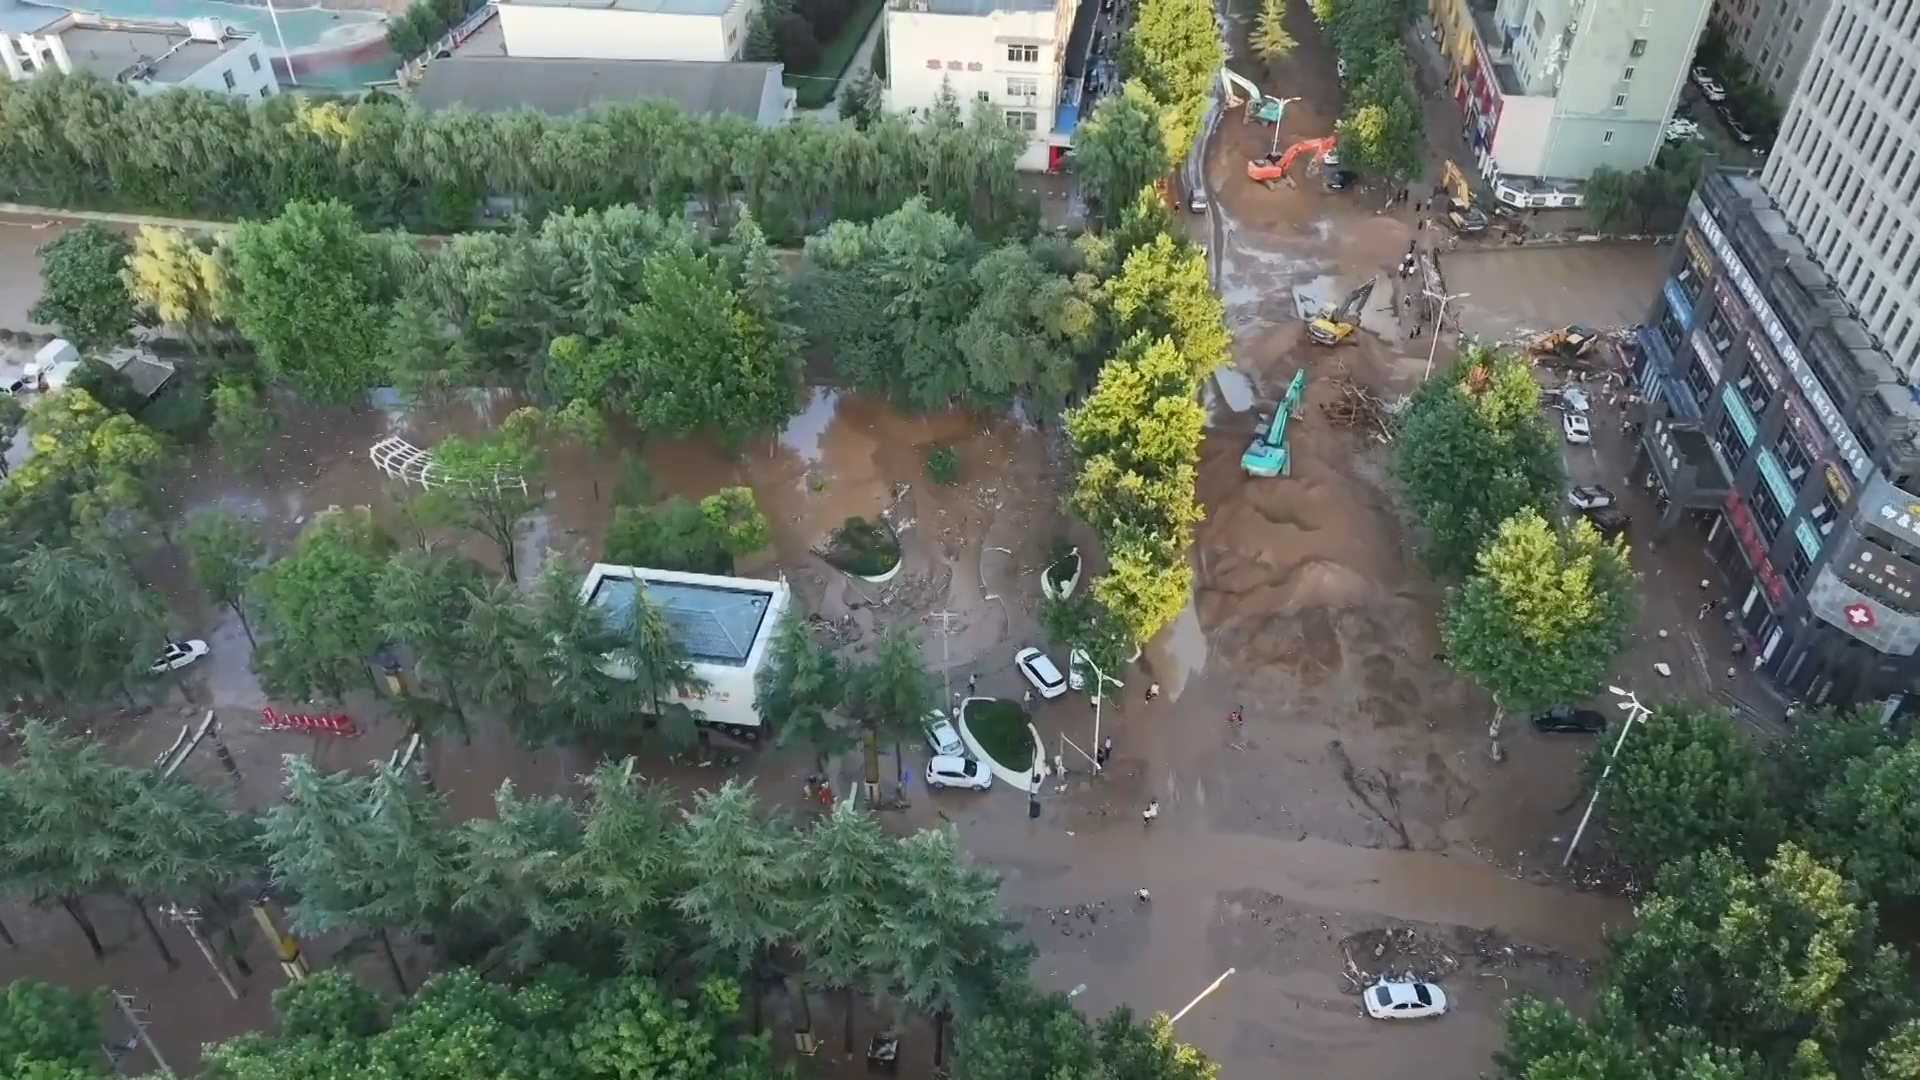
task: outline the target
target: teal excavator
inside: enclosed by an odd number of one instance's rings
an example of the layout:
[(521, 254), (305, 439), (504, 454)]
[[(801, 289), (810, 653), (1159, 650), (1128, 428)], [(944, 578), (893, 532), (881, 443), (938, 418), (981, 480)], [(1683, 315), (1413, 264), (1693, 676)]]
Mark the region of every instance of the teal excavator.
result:
[(1219, 80), (1224, 102), (1230, 107), (1245, 105), (1247, 121), (1257, 119), (1263, 123), (1276, 124), (1282, 119), (1286, 105), (1299, 98), (1286, 99), (1264, 94), (1260, 88), (1250, 80), (1222, 66), (1219, 73)]
[(1286, 434), (1289, 421), (1297, 415), (1302, 405), (1306, 383), (1306, 372), (1303, 368), (1297, 371), (1271, 418), (1264, 421), (1256, 430), (1254, 439), (1243, 455), (1241, 464), (1246, 474), (1256, 477), (1269, 478), (1290, 474), (1290, 457), (1286, 443)]

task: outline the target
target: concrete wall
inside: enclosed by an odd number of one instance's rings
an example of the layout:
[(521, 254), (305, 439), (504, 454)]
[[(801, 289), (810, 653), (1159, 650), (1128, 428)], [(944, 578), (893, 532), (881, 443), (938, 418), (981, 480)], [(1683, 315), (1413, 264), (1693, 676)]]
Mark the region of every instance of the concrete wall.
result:
[(508, 55), (520, 57), (644, 60), (725, 61), (736, 60), (745, 46), (747, 22), (757, 5), (749, 0), (740, 0), (719, 16), (555, 7), (530, 4), (500, 3), (499, 18)]
[(1504, 98), (1498, 126), (1495, 131), (1492, 152), (1501, 172), (1521, 176), (1540, 176), (1545, 162), (1548, 144), (1554, 124), (1554, 102), (1552, 98), (1515, 96)]
[[(211, 63), (180, 80), (177, 85), (255, 99), (273, 96), (280, 91), (270, 56), (259, 37), (250, 37), (222, 54)], [(151, 93), (166, 89), (166, 84), (153, 86), (145, 91)], [(233, 85), (227, 84), (229, 75)]]

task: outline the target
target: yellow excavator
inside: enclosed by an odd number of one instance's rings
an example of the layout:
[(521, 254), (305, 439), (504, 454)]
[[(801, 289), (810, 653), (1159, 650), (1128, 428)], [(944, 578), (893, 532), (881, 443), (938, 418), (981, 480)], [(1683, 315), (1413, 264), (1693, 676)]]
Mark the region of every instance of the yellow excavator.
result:
[(1444, 162), (1442, 182), (1447, 191), (1450, 205), (1447, 220), (1456, 233), (1471, 235), (1484, 232), (1488, 224), (1487, 216), (1474, 205), (1472, 188), (1460, 170), (1452, 160)]
[(1318, 344), (1331, 346), (1339, 344), (1353, 334), (1360, 324), (1361, 313), (1377, 283), (1376, 276), (1352, 292), (1340, 305), (1325, 312), (1308, 322), (1307, 329), (1310, 340)]
[(1526, 342), (1524, 347), (1529, 354), (1564, 360), (1578, 359), (1590, 353), (1601, 336), (1596, 330), (1576, 325), (1572, 325), (1538, 335)]

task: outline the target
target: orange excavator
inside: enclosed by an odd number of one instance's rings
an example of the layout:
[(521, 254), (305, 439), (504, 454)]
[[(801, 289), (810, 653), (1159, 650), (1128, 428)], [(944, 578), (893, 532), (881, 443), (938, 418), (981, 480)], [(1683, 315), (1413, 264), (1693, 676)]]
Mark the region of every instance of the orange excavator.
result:
[(1295, 159), (1303, 153), (1311, 155), (1326, 165), (1337, 165), (1336, 146), (1336, 135), (1298, 142), (1290, 146), (1277, 157), (1270, 156), (1250, 161), (1246, 167), (1249, 178), (1271, 188), (1279, 181), (1293, 182), (1286, 175)]

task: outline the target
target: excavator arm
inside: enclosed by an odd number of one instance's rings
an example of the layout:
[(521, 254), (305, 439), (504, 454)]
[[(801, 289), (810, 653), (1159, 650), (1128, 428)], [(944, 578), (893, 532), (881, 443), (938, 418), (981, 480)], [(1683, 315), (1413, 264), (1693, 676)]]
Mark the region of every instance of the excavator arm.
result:
[(1335, 146), (1338, 137), (1330, 136), (1322, 138), (1298, 142), (1289, 147), (1276, 159), (1261, 159), (1248, 162), (1248, 174), (1251, 179), (1270, 184), (1285, 177), (1293, 162), (1303, 153), (1321, 155)]

